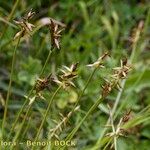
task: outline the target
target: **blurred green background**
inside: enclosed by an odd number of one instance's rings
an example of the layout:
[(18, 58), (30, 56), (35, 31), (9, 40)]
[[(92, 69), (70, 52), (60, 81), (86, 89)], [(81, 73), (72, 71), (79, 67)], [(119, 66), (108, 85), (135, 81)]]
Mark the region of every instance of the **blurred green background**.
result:
[[(133, 63), (133, 69), (127, 80), (124, 91), (117, 109), (117, 119), (128, 110), (132, 110), (133, 115), (137, 113), (150, 104), (150, 29), (150, 20), (149, 11), (150, 5), (149, 0), (87, 0), (83, 1), (73, 0), (18, 0), (18, 4), (9, 23), (6, 21), (15, 3), (15, 0), (1, 0), (0, 3), (0, 64), (0, 115), (2, 119), (3, 109), (2, 103), (6, 96), (13, 52), (16, 42), (12, 40), (18, 28), (13, 21), (18, 19), (26, 13), (32, 8), (36, 13), (32, 21), (35, 26), (42, 25), (44, 26), (34, 33), (33, 36), (29, 38), (24, 38), (19, 45), (17, 52), (17, 58), (15, 68), (15, 72), (13, 76), (12, 93), (9, 103), (9, 109), (7, 121), (7, 128), (10, 129), (10, 122), (14, 119), (15, 115), (21, 106), (24, 100), (23, 96), (26, 95), (33, 85), (38, 76), (50, 49), (50, 36), (48, 27), (41, 21), (45, 18), (50, 17), (65, 24), (66, 28), (63, 32), (61, 40), (61, 50), (55, 50), (46, 68), (45, 75), (46, 77), (50, 72), (57, 74), (62, 65), (69, 66), (73, 63), (79, 62), (79, 76), (75, 83), (78, 88), (74, 88), (69, 92), (61, 92), (55, 101), (51, 112), (52, 118), (57, 120), (59, 111), (64, 114), (70, 111), (77, 99), (78, 93), (84, 86), (92, 70), (86, 66), (86, 65), (95, 61), (103, 52), (108, 51), (111, 55), (111, 59), (109, 59), (107, 65), (109, 69), (105, 69), (98, 71), (94, 76), (92, 81), (86, 91), (80, 102), (81, 108), (79, 112), (72, 117), (68, 126), (62, 135), (63, 138), (73, 125), (84, 116), (85, 113), (93, 103), (99, 97), (103, 77), (110, 76), (112, 67), (119, 65), (120, 59), (126, 57), (129, 59), (132, 51), (132, 44), (131, 39), (140, 21), (144, 22), (143, 32), (141, 34), (137, 44), (136, 51)], [(117, 91), (114, 91), (105, 101), (103, 104), (98, 107), (94, 114), (85, 121), (77, 134), (75, 138), (80, 140), (77, 145), (78, 149), (91, 148), (96, 142), (101, 133), (108, 118), (107, 111), (107, 103), (114, 104), (117, 95)], [(127, 138), (120, 138), (118, 141), (119, 150), (149, 150), (150, 144), (150, 124), (147, 122), (136, 127)], [(38, 124), (48, 102), (39, 100), (33, 105), (32, 120), (29, 124), (29, 131), (24, 138), (25, 139), (32, 138), (36, 129), (35, 124)], [(49, 97), (49, 93), (45, 91), (44, 96), (48, 99)], [(51, 127), (51, 120), (47, 120), (48, 127)]]

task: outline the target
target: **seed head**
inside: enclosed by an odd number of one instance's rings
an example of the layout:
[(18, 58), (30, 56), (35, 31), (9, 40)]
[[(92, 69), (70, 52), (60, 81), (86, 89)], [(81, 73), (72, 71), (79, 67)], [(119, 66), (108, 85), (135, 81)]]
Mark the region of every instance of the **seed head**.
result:
[(124, 123), (128, 122), (131, 118), (132, 117), (131, 114), (131, 110), (129, 110), (129, 111), (125, 113), (125, 114), (122, 118), (122, 122)]
[(102, 86), (102, 97), (104, 98), (105, 97), (111, 92), (112, 88), (112, 83), (107, 80), (105, 80), (105, 84), (103, 85)]
[(121, 63), (120, 67), (113, 68), (114, 72), (114, 73), (115, 74), (111, 75), (112, 79), (108, 81), (109, 80), (105, 80), (105, 84), (102, 86), (102, 97), (106, 97), (112, 90), (114, 88), (118, 89), (119, 90), (122, 88), (120, 83), (122, 79), (126, 78), (129, 72), (131, 67), (127, 64), (127, 59), (122, 60), (120, 61)]
[(56, 24), (51, 18), (50, 21), (51, 22), (49, 26), (50, 28), (50, 32), (51, 40), (52, 48), (57, 47), (55, 48), (60, 49), (60, 42), (61, 32), (65, 29), (58, 30), (58, 24)]
[(123, 60), (121, 60), (120, 63), (121, 63), (120, 67), (113, 68), (114, 72), (115, 73), (111, 76), (115, 79), (123, 79), (127, 77), (127, 75), (129, 72), (131, 68), (127, 63), (127, 59)]
[(32, 9), (27, 13), (28, 14), (24, 16), (24, 20), (28, 21), (29, 20), (35, 15), (35, 12), (32, 11)]
[(30, 23), (29, 22), (30, 19), (34, 16), (35, 12), (31, 12), (33, 11), (31, 9), (30, 12), (21, 19), (18, 21), (14, 20), (15, 23), (17, 23), (15, 24), (19, 26), (21, 30), (15, 34), (17, 35), (14, 36), (14, 40), (15, 39), (19, 37), (23, 37), (26, 33), (30, 35), (31, 35), (31, 33), (33, 30), (34, 25)]
[(53, 79), (51, 73), (48, 77), (41, 79), (39, 78), (36, 83), (35, 86), (36, 93), (40, 93), (38, 92), (45, 90), (43, 89), (49, 88), (50, 85)]
[(63, 67), (66, 69), (61, 69), (61, 72), (64, 74), (60, 75), (60, 80), (56, 79), (54, 79), (54, 83), (55, 82), (59, 85), (63, 87), (65, 89), (67, 89), (71, 86), (75, 87), (74, 83), (72, 82), (74, 78), (77, 78), (77, 67), (78, 63), (74, 63), (76, 64), (72, 64), (70, 68), (66, 66)]
[(62, 74), (63, 73), (60, 77), (64, 80), (76, 78), (77, 76), (77, 69), (78, 63), (74, 63), (76, 64), (72, 64), (70, 68), (66, 67), (68, 66), (64, 66), (65, 70), (63, 70), (61, 69)]

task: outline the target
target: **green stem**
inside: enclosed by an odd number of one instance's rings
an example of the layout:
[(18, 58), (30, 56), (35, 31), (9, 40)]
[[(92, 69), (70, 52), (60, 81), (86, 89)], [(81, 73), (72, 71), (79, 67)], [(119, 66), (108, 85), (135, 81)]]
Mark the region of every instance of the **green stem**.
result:
[(9, 16), (8, 15), (8, 20), (9, 22), (12, 18), (16, 9), (18, 5), (20, 0), (16, 0), (15, 4), (14, 4), (11, 12)]
[(78, 98), (76, 103), (72, 110), (73, 113), (78, 104), (85, 91), (91, 80), (97, 69), (97, 67), (96, 67), (91, 74), (88, 79), (84, 87), (79, 96), (79, 98)]
[(25, 127), (24, 130), (21, 135), (19, 140), (22, 141), (23, 141), (24, 138), (26, 133), (30, 126), (31, 120), (31, 115), (28, 120), (28, 122)]
[(114, 137), (114, 149), (117, 150), (117, 139), (118, 138)]
[(76, 102), (74, 107), (73, 108), (73, 112), (74, 110), (77, 106), (84, 93), (88, 86), (96, 71), (98, 67), (96, 67), (91, 74), (88, 79), (85, 86), (84, 87), (79, 96), (79, 97)]
[[(24, 124), (29, 113), (32, 105), (29, 105), (29, 106), (26, 113), (20, 126), (19, 132), (18, 130), (17, 133), (15, 136), (13, 140), (13, 143), (15, 143), (20, 135), (21, 132)], [(10, 149), (13, 149), (14, 145), (12, 145)]]
[(40, 78), (42, 76), (45, 70), (46, 66), (47, 65), (50, 58), (53, 50), (50, 50), (46, 60), (42, 69), (42, 70), (40, 74)]
[(106, 150), (110, 143), (111, 143), (112, 139), (110, 139), (107, 143), (103, 149), (104, 150)]
[[(22, 106), (18, 113), (16, 118), (11, 128), (7, 139), (10, 139), (10, 137), (13, 131), (16, 126), (18, 119), (19, 121), (20, 116), (22, 113), (25, 107), (28, 103), (28, 101), (34, 89), (34, 86), (33, 86), (29, 93)], [(28, 112), (27, 111), (27, 113), (28, 113)]]
[[(24, 103), (19, 111), (19, 112), (16, 118), (12, 127), (10, 131), (9, 136), (9, 138), (16, 125), (18, 120), (19, 120), (19, 118), (25, 107), (28, 102), (28, 101), (30, 97), (33, 92), (35, 85), (34, 85), (30, 91), (27, 97), (28, 98), (26, 98)], [(52, 50), (50, 50), (50, 51), (45, 62), (43, 67), (40, 73), (40, 78), (42, 76), (45, 70), (47, 64), (51, 56), (52, 52)], [(30, 113), (28, 111), (31, 109), (27, 109), (29, 110), (25, 113), (28, 114)], [(26, 120), (27, 114), (26, 116), (25, 114), (26, 117), (23, 119)]]
[[(100, 97), (90, 108), (89, 110), (83, 118), (71, 132), (66, 138), (65, 141), (70, 141), (78, 130), (82, 124), (87, 118), (98, 106), (104, 99), (105, 98)], [(64, 146), (63, 150), (66, 148)]]
[[(14, 4), (11, 12), (8, 17), (7, 21), (10, 21), (12, 18), (18, 5), (20, 0), (16, 0), (15, 4)], [(3, 37), (4, 36), (6, 31), (8, 27), (8, 24), (6, 24), (5, 29), (4, 28), (3, 32), (1, 36), (1, 41)]]
[[(121, 99), (121, 98), (123, 91), (124, 88), (126, 83), (126, 79), (124, 79), (121, 84), (122, 89), (118, 92), (114, 106), (112, 112), (113, 114), (113, 116), (116, 111), (118, 105)], [(136, 36), (139, 36), (138, 40), (134, 43), (133, 43), (131, 56), (130, 57), (129, 62), (132, 63), (134, 62), (135, 56), (136, 51), (138, 42), (140, 37), (140, 31), (137, 31)], [(101, 134), (101, 135), (96, 143), (96, 147), (95, 145), (96, 148), (93, 147), (93, 150), (96, 150), (104, 135), (107, 129), (105, 128)], [(145, 23), (144, 29), (144, 33), (142, 34), (145, 34), (147, 30), (147, 28), (149, 21), (150, 10), (149, 9)], [(106, 125), (107, 126), (109, 124), (110, 120), (108, 118)]]
[(13, 78), (14, 68), (16, 59), (16, 55), (17, 49), (21, 38), (20, 36), (15, 47), (13, 54), (12, 62), (11, 71), (9, 83), (8, 88), (6, 99), (4, 113), (2, 125), (2, 137), (3, 135), (4, 129), (7, 113), (8, 107), (8, 103), (11, 92), (12, 78)]
[(46, 35), (42, 40), (41, 44), (36, 54), (36, 57), (40, 56), (41, 53), (43, 49), (45, 43), (46, 37)]
[[(39, 128), (38, 129), (36, 136), (34, 140), (36, 142), (37, 141), (41, 131), (46, 119), (51, 107), (51, 105), (55, 97), (59, 91), (62, 87), (63, 86), (59, 86), (52, 96), (50, 100), (47, 108), (45, 113), (44, 118), (43, 118)], [(32, 149), (34, 149), (33, 147)]]

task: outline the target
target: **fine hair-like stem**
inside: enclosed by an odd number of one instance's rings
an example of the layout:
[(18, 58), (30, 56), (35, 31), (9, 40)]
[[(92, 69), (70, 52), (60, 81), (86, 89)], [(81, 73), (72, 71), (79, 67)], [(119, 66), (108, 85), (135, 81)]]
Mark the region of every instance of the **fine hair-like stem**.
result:
[(8, 108), (8, 102), (10, 97), (11, 91), (12, 80), (14, 71), (15, 64), (16, 58), (16, 54), (18, 46), (20, 42), (21, 37), (19, 37), (16, 45), (14, 50), (13, 55), (11, 69), (10, 78), (8, 88), (6, 99), (5, 105), (3, 118), (2, 125), (2, 135), (3, 137), (4, 128), (7, 114)]
[[(18, 121), (21, 114), (28, 103), (28, 101), (30, 97), (33, 92), (35, 86), (33, 86), (29, 93), (22, 106), (18, 113), (16, 118), (10, 131), (8, 138), (10, 138), (10, 136), (14, 129), (17, 123), (17, 121)], [(50, 50), (46, 60), (42, 69), (39, 76), (41, 77), (43, 74), (45, 70), (47, 64), (51, 56), (52, 52), (52, 50)], [(22, 127), (26, 119), (27, 115), (25, 115), (24, 120), (23, 118)], [(30, 114), (29, 113), (29, 111), (31, 107), (27, 110), (26, 114)]]
[[(46, 119), (48, 114), (51, 107), (51, 105), (55, 97), (59, 91), (62, 87), (63, 86), (59, 86), (54, 93), (51, 98), (48, 104), (48, 106), (45, 113), (44, 118), (43, 118), (39, 128), (38, 129), (37, 133), (34, 140), (36, 142), (37, 141), (41, 131)], [(32, 149), (34, 149), (33, 147)]]

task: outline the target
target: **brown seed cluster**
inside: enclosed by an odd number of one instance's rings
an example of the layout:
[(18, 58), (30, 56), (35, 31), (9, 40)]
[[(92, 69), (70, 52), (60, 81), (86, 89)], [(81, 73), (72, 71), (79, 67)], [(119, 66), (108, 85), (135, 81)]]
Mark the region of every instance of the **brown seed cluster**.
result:
[(121, 62), (121, 63), (120, 67), (113, 68), (114, 72), (112, 76), (111, 75), (112, 79), (110, 81), (106, 80), (105, 79), (105, 83), (106, 84), (102, 85), (102, 96), (103, 98), (107, 96), (112, 90), (114, 88), (118, 89), (119, 91), (121, 88), (120, 81), (123, 79), (125, 79), (131, 68), (131, 66), (127, 64), (127, 59), (119, 61)]
[(51, 18), (50, 21), (51, 22), (49, 26), (50, 28), (50, 32), (51, 40), (52, 48), (57, 47), (55, 48), (60, 49), (60, 42), (61, 32), (65, 29), (60, 29), (59, 31), (58, 27), (58, 23), (57, 25)]
[[(36, 81), (34, 89), (35, 89), (35, 94), (34, 96), (29, 98), (30, 102), (29, 101), (29, 105), (33, 103), (37, 97), (41, 97), (40, 98), (45, 100), (45, 98), (43, 97), (41, 92), (46, 89), (50, 90), (50, 87), (54, 84), (52, 83), (56, 83), (60, 86), (64, 88), (63, 89), (67, 90), (70, 86), (74, 86), (75, 87), (74, 83), (72, 82), (75, 77), (76, 79), (77, 75), (77, 69), (78, 63), (74, 63), (76, 64), (72, 64), (70, 68), (65, 66), (64, 65), (65, 70), (61, 70), (61, 72), (64, 74), (60, 75), (60, 80), (57, 79), (57, 77), (53, 77), (51, 73), (48, 77), (44, 78), (40, 78), (36, 80), (38, 81)], [(26, 95), (25, 97), (27, 97)]]
[(53, 81), (53, 78), (51, 74), (49, 76), (45, 78), (41, 78), (37, 79), (37, 80), (34, 87), (35, 91), (35, 92), (34, 96), (30, 97), (24, 96), (29, 99), (29, 105), (31, 105), (36, 99), (38, 97), (44, 100), (46, 99), (43, 97), (41, 92), (46, 89), (50, 90), (51, 85)]
[(49, 89), (50, 87), (50, 85), (53, 80), (51, 73), (48, 77), (41, 79), (39, 78), (36, 83), (35, 86), (36, 93), (40, 93), (39, 92), (44, 90), (45, 89)]
[(129, 111), (125, 113), (125, 114), (122, 118), (123, 123), (125, 123), (129, 121), (132, 117), (131, 114), (131, 110), (129, 110)]
[(23, 37), (26, 33), (30, 35), (31, 35), (31, 33), (33, 30), (34, 25), (30, 23), (29, 22), (30, 19), (34, 16), (35, 12), (31, 12), (33, 11), (31, 10), (26, 14), (28, 15), (25, 15), (22, 19), (18, 21), (14, 20), (14, 21), (21, 29), (19, 32), (18, 31), (14, 37), (14, 39), (18, 38), (19, 37)]
[(78, 63), (74, 63), (76, 64), (72, 64), (70, 68), (66, 66), (64, 66), (64, 70), (62, 69), (61, 68), (61, 72), (64, 74), (60, 75), (60, 80), (56, 79), (53, 81), (55, 82), (59, 85), (63, 87), (63, 88), (67, 90), (70, 86), (74, 86), (75, 87), (74, 83), (72, 82), (74, 78), (77, 78), (77, 69)]
[(114, 72), (114, 75), (113, 73), (112, 77), (117, 80), (126, 78), (129, 71), (130, 71), (131, 65), (130, 67), (127, 63), (127, 59), (123, 60), (121, 60), (121, 66), (119, 67), (113, 68)]
[(113, 87), (113, 84), (107, 80), (105, 81), (105, 85), (102, 85), (102, 97), (106, 97), (111, 91)]

